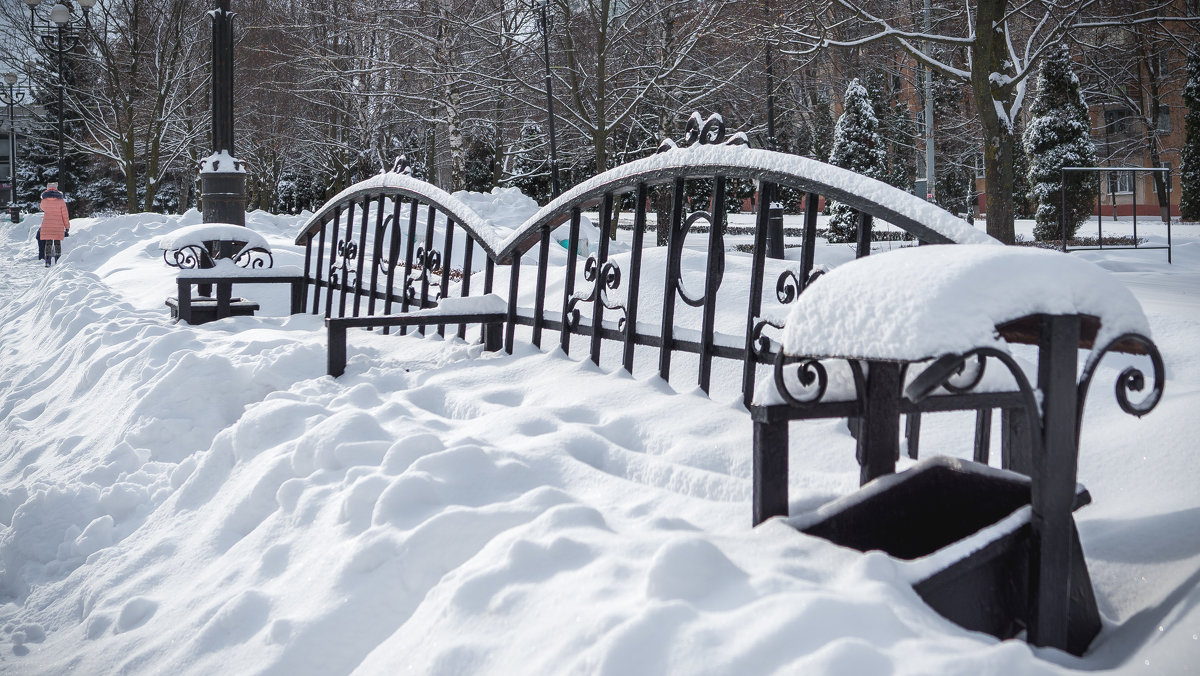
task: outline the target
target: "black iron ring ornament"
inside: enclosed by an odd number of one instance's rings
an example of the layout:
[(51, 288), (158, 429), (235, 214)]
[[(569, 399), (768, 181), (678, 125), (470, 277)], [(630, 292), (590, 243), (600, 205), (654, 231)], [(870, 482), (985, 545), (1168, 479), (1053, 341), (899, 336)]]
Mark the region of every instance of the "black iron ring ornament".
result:
[(748, 139), (744, 132), (738, 132), (727, 138), (725, 126), (723, 119), (719, 114), (713, 113), (706, 119), (702, 119), (698, 112), (693, 112), (687, 123), (682, 143), (678, 144), (669, 138), (663, 140), (656, 152), (661, 153), (683, 147), (704, 145), (749, 146)]
[(1076, 436), (1078, 437), (1081, 427), (1084, 407), (1090, 386), (1096, 372), (1096, 368), (1106, 355), (1119, 345), (1133, 343), (1142, 348), (1151, 360), (1153, 372), (1153, 386), (1148, 394), (1139, 402), (1131, 402), (1129, 397), (1130, 392), (1142, 392), (1146, 387), (1145, 375), (1142, 370), (1132, 366), (1127, 367), (1120, 372), (1114, 386), (1115, 396), (1119, 406), (1125, 413), (1139, 417), (1144, 416), (1155, 408), (1161, 399), (1165, 383), (1165, 367), (1161, 354), (1156, 346), (1148, 337), (1134, 333), (1126, 333), (1111, 341), (1100, 350), (1092, 352), (1084, 366), (1077, 390), (1077, 407)]
[(712, 286), (713, 292), (720, 287), (723, 277), (725, 266), (725, 255), (722, 235), (714, 225), (712, 215), (706, 212), (694, 212), (681, 225), (679, 234), (675, 237), (671, 254), (673, 267), (676, 272), (676, 285), (680, 298), (688, 305), (692, 307), (699, 307), (703, 305), (707, 297), (707, 293), (696, 296), (689, 293), (683, 280), (682, 257), (685, 241), (693, 224), (699, 220), (706, 220), (709, 224), (709, 236), (717, 238), (717, 245), (709, 248), (714, 252), (715, 260), (710, 260), (709, 264), (712, 276)]
[(627, 310), (625, 306), (610, 299), (609, 292), (619, 288), (621, 281), (621, 270), (615, 262), (607, 261), (601, 266), (595, 256), (589, 256), (584, 267), (584, 280), (592, 283), (592, 288), (586, 293), (575, 293), (568, 302), (568, 323), (572, 329), (578, 328), (581, 318), (581, 312), (576, 306), (580, 303), (592, 303), (599, 297), (604, 308), (623, 313), (618, 322), (618, 330), (624, 330), (627, 318)]
[(807, 279), (802, 282), (796, 270), (786, 269), (780, 275), (776, 284), (776, 297), (780, 303), (786, 305), (791, 303), (817, 279), (825, 274), (825, 269), (813, 270)]

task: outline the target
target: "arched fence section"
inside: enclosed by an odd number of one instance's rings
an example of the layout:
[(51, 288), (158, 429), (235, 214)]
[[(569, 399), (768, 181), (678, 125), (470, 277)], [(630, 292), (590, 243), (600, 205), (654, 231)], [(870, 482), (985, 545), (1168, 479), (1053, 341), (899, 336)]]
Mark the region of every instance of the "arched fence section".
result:
[[(874, 219), (886, 221), (924, 243), (995, 242), (970, 224), (929, 203), (879, 181), (803, 157), (747, 147), (741, 133), (727, 139), (720, 118), (692, 116), (683, 145), (666, 141), (656, 154), (597, 175), (566, 192), (511, 231), (500, 230), (450, 194), (403, 174), (387, 173), (354, 186), (331, 200), (309, 220), (296, 242), (305, 246), (310, 310), (331, 318), (377, 316), (379, 321), (356, 321), (353, 325), (404, 326), (412, 322), (387, 317), (435, 307), (441, 299), (497, 293), (506, 303), (503, 344), (510, 352), (520, 326), (537, 347), (546, 344), (548, 331), (564, 352), (573, 352), (572, 337), (584, 339), (589, 358), (600, 366), (603, 354), (633, 373), (636, 347), (656, 349), (658, 375), (669, 380), (677, 353), (695, 355), (696, 385), (707, 392), (712, 384), (714, 359), (741, 361), (741, 392), (749, 404), (759, 364), (771, 363), (778, 346), (770, 334), (781, 326), (785, 309), (814, 277), (813, 254), (820, 197), (841, 201), (857, 211), (860, 242), (869, 239)], [(765, 256), (768, 209), (757, 209), (749, 254), (726, 252), (728, 190), (735, 182), (755, 188), (759, 205), (772, 203), (782, 187), (804, 192), (803, 250), (799, 261), (769, 261)], [(598, 214), (598, 242), (582, 256), (583, 231), (593, 210)], [(613, 243), (616, 220), (632, 210), (631, 242)], [(649, 205), (669, 205), (662, 224)], [(665, 247), (656, 246), (655, 231), (665, 227)], [(606, 340), (619, 348), (603, 350)], [(774, 285), (774, 298), (763, 293)], [(697, 235), (707, 229), (707, 242)]]

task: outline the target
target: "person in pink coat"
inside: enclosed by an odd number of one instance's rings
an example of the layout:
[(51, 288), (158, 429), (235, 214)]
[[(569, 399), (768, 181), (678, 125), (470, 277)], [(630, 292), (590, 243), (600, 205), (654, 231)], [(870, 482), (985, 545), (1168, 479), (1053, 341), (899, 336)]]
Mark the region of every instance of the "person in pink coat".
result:
[(61, 243), (64, 238), (69, 235), (70, 219), (68, 209), (62, 194), (58, 190), (58, 183), (50, 182), (41, 197), (40, 207), (43, 214), (43, 219), (40, 231), (40, 239), (45, 242), (44, 259), (47, 268), (61, 256)]

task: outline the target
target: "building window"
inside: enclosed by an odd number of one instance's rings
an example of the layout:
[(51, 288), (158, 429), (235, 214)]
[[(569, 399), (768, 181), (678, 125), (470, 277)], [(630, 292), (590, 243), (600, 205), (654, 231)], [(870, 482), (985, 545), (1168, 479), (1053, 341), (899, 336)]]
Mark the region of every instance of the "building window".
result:
[(1131, 194), (1133, 191), (1134, 180), (1133, 179), (1133, 172), (1123, 171), (1112, 171), (1107, 172), (1108, 178), (1108, 190), (1109, 194)]
[(1129, 133), (1129, 123), (1131, 116), (1131, 111), (1124, 109), (1106, 109), (1104, 113), (1106, 132), (1111, 135), (1118, 136), (1124, 135)]
[(1171, 128), (1170, 115), (1170, 108), (1165, 105), (1160, 107), (1156, 128), (1157, 132), (1170, 132)]

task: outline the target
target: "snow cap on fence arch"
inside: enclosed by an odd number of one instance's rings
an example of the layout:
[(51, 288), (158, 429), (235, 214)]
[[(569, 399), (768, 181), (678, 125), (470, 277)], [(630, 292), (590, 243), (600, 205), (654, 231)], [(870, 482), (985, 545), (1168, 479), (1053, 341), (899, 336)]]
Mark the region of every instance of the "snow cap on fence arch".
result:
[(296, 244), (302, 244), (306, 233), (315, 226), (323, 222), (336, 207), (355, 197), (393, 190), (417, 197), (451, 216), (459, 225), (468, 230), (493, 258), (500, 251), (505, 241), (503, 232), (465, 203), (456, 197), (432, 184), (405, 174), (393, 172), (385, 172), (351, 185), (330, 199), (305, 223), (296, 239)]
[(724, 175), (728, 173), (751, 174), (754, 178), (802, 188), (849, 204), (933, 243), (980, 244), (1000, 244), (995, 239), (937, 205), (885, 183), (848, 170), (802, 156), (741, 146), (696, 144), (663, 152), (613, 168), (580, 183), (550, 202), (506, 238), (499, 253), (501, 261), (516, 252), (528, 249), (536, 240), (534, 231), (562, 214), (569, 207), (595, 199), (607, 191), (630, 186), (640, 181), (659, 182), (675, 176), (686, 176), (691, 169), (696, 176)]

